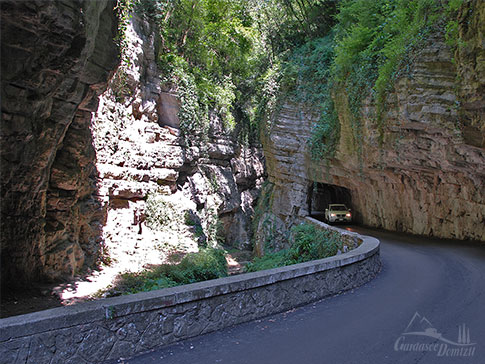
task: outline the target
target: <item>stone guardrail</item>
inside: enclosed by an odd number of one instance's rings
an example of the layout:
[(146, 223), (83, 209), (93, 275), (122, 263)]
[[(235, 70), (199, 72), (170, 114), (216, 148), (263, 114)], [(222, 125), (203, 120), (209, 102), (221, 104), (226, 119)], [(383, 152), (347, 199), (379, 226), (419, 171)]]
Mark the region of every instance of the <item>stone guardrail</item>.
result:
[[(378, 239), (338, 230), (348, 238), (362, 240), (359, 247), (346, 253), (324, 259), (258, 272), (244, 274), (160, 290), (110, 298), (7, 318), (0, 320), (0, 364), (27, 363), (73, 363), (77, 364), (96, 363), (126, 357), (164, 345), (290, 309), (361, 285), (375, 277), (380, 268)], [(307, 221), (328, 229), (328, 225), (307, 217)]]

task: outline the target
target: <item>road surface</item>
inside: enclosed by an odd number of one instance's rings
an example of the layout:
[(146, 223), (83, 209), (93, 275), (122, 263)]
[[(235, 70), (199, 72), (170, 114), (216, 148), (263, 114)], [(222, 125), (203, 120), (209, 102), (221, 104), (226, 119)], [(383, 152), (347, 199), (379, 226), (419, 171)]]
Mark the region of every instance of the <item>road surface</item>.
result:
[(171, 364), (203, 364), (207, 363), (240, 364), (324, 364), (437, 363), (441, 364), (472, 363), (485, 363), (485, 249), (484, 245), (421, 238), (361, 228), (348, 228), (354, 231), (377, 237), (381, 242), (382, 271), (375, 279), (358, 289), (289, 311), (188, 340), (128, 360), (122, 359), (111, 363), (140, 364), (156, 363)]

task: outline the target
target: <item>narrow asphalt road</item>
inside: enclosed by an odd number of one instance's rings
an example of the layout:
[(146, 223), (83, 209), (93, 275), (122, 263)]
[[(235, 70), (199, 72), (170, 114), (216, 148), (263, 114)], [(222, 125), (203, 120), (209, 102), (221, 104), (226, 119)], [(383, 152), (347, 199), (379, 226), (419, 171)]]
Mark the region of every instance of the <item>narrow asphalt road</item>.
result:
[[(360, 228), (350, 228), (360, 233), (377, 237), (381, 242), (382, 272), (371, 282), (355, 290), (286, 312), (188, 340), (127, 360), (118, 360), (117, 363), (136, 364), (161, 363), (165, 364), (204, 363), (265, 364), (323, 364), (438, 363), (442, 364), (471, 363), (485, 363), (485, 247), (476, 244), (420, 238)], [(406, 331), (428, 331), (432, 336), (434, 327), (442, 338), (420, 335), (403, 335), (416, 313), (420, 314)], [(466, 334), (461, 336), (461, 342), (470, 342), (468, 346), (453, 345), (458, 339), (460, 330)]]

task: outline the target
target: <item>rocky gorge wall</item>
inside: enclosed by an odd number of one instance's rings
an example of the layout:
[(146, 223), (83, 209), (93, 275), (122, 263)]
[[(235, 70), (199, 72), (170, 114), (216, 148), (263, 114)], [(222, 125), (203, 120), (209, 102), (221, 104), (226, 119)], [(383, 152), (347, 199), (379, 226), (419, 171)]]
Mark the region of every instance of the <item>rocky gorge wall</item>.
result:
[(1, 1), (1, 42), (2, 46), (1, 91), (2, 122), (1, 129), (1, 269), (2, 287), (45, 277), (55, 278), (72, 274), (86, 264), (92, 263), (97, 253), (99, 229), (104, 220), (102, 206), (96, 197), (96, 171), (94, 167), (95, 154), (90, 131), (91, 113), (97, 109), (97, 98), (105, 90), (107, 81), (118, 62), (118, 48), (113, 40), (117, 33), (117, 21), (113, 8), (116, 2), (110, 1)]
[(162, 81), (165, 72), (157, 65), (158, 40), (156, 27), (141, 15), (134, 13), (127, 25), (124, 55), (130, 62), (122, 65), (111, 81), (107, 91), (101, 96), (99, 108), (94, 116), (92, 129), (97, 157), (97, 168), (99, 172), (100, 196), (107, 208), (107, 220), (102, 233), (105, 246), (112, 252), (117, 245), (137, 255), (143, 249), (146, 253), (134, 269), (139, 269), (148, 264), (159, 264), (165, 261), (167, 253), (172, 250), (195, 251), (200, 246), (218, 243), (238, 248), (247, 248), (251, 246), (250, 226), (253, 209), (263, 180), (264, 170), (262, 151), (259, 147), (243, 146), (238, 142), (234, 131), (227, 130), (217, 115), (211, 114), (206, 136), (183, 132), (178, 117), (180, 103), (176, 88), (167, 88)]
[(312, 125), (317, 120), (317, 116), (306, 113), (303, 105), (286, 103), (269, 123), (263, 141), (270, 185), (267, 192), (266, 214), (260, 219), (258, 240), (260, 245), (271, 233), (277, 244), (285, 244), (285, 235), (279, 233), (310, 213), (311, 192), (315, 182), (342, 187), (350, 192), (355, 219), (363, 224), (391, 230), (446, 238), (480, 240), (485, 242), (485, 92), (485, 52), (483, 44), (484, 2), (471, 2), (465, 6), (476, 6), (474, 13), (462, 9), (462, 17), (473, 17), (462, 22), (461, 35), (468, 42), (455, 55), (456, 61), (442, 34), (434, 34), (416, 57), (409, 74), (398, 80), (392, 93), (388, 95), (384, 120), (383, 140), (381, 144), (373, 103), (367, 99), (361, 114), (362, 138), (355, 138), (345, 95), (338, 91), (335, 96), (340, 122), (340, 138), (335, 157), (328, 162), (316, 162), (311, 160), (308, 148)]
[[(141, 265), (161, 263), (167, 256), (153, 253), (153, 249), (181, 248), (187, 252), (210, 240), (240, 248), (249, 248), (251, 215), (265, 173), (261, 148), (237, 143), (237, 131), (227, 130), (216, 114), (211, 114), (206, 136), (183, 133), (177, 116), (180, 105), (176, 89), (166, 89), (161, 86), (163, 71), (157, 66), (158, 46), (157, 30), (151, 23), (135, 14), (130, 15), (120, 50), (116, 43), (119, 28), (114, 1), (2, 1), (2, 162), (1, 166), (2, 220), (2, 287), (31, 280), (68, 278), (94, 266), (100, 259), (122, 260), (119, 256), (108, 257), (115, 247), (126, 255), (140, 255), (139, 259), (126, 269), (140, 269)], [(150, 205), (161, 216), (150, 217), (146, 207)], [(159, 229), (152, 229), (146, 221), (158, 219)]]

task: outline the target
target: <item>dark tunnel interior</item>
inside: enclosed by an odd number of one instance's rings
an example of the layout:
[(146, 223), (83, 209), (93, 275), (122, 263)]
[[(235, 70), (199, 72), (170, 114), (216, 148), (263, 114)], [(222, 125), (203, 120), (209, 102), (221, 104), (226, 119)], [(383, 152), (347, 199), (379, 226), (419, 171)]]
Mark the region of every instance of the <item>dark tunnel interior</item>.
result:
[(353, 210), (352, 197), (350, 190), (344, 187), (340, 186), (317, 182), (313, 182), (309, 187), (308, 199), (310, 215), (316, 215), (323, 214), (329, 204), (345, 204), (349, 208)]

